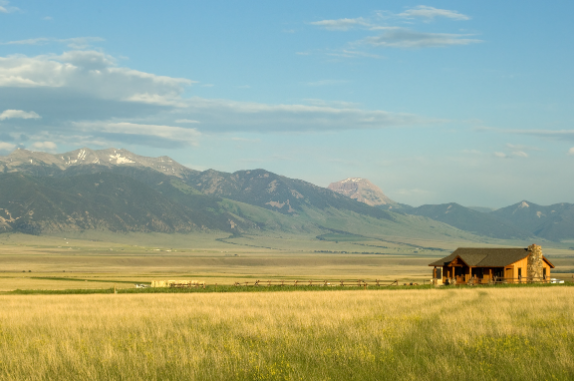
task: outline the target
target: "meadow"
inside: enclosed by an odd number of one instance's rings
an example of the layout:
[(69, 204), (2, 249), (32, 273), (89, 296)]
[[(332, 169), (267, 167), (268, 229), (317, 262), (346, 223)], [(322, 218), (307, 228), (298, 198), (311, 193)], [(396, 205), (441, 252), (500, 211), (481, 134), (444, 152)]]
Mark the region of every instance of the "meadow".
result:
[[(458, 246), (480, 244), (475, 242), (388, 239), (376, 241), (361, 241), (359, 236), (344, 237), (328, 235), (297, 240), (293, 237), (163, 236), (93, 236), (41, 237), (12, 234), (0, 236), (0, 379), (13, 380), (231, 380), (555, 380), (574, 379), (574, 305), (574, 287), (551, 285), (544, 287), (495, 287), (434, 289), (428, 286), (385, 288), (329, 287), (284, 288), (280, 291), (265, 287), (265, 280), (302, 280), (377, 279), (421, 282), (431, 277), (428, 263)], [(136, 289), (133, 285), (161, 279), (198, 279), (210, 284), (207, 288), (173, 293), (151, 293), (157, 289)], [(562, 272), (552, 275), (569, 280), (574, 263), (569, 249), (557, 245), (544, 251)], [(231, 286), (236, 281), (253, 283), (258, 278), (264, 286), (244, 292)], [(376, 252), (363, 253), (365, 247)]]
[(0, 379), (19, 380), (143, 380), (440, 380), (571, 380), (574, 376), (574, 307), (571, 302), (574, 297), (574, 287), (531, 288), (526, 292), (519, 288), (318, 292), (208, 294), (92, 295), (52, 295), (0, 296)]

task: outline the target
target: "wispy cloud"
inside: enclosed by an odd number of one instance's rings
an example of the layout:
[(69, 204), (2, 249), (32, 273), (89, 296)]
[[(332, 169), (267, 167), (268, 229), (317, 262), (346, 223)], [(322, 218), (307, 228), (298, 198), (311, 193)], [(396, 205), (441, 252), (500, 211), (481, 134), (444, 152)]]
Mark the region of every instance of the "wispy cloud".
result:
[(309, 82), (305, 83), (306, 86), (315, 87), (331, 86), (336, 85), (341, 85), (349, 83), (349, 81), (347, 80), (343, 80), (325, 79), (327, 80), (322, 80)]
[(104, 121), (102, 122), (98, 121), (96, 122), (78, 122), (74, 123), (77, 128), (86, 133), (106, 138), (111, 138), (117, 141), (120, 135), (128, 138), (133, 141), (156, 147), (180, 147), (196, 145), (201, 133), (195, 129), (189, 128), (176, 127), (165, 125), (158, 125), (123, 122)]
[(71, 48), (76, 49), (85, 49), (91, 46), (93, 43), (106, 41), (102, 38), (98, 37), (82, 37), (63, 39), (41, 37), (31, 39), (19, 40), (4, 42), (0, 42), (0, 45), (45, 45), (53, 43), (57, 43), (64, 44)]
[(341, 49), (337, 50), (329, 50), (326, 54), (330, 56), (348, 58), (371, 58), (380, 59), (384, 58), (383, 56), (376, 54), (366, 52), (352, 49)]
[(323, 20), (309, 23), (312, 25), (321, 27), (328, 30), (335, 31), (346, 31), (358, 26), (366, 27), (370, 27), (371, 23), (362, 18), (352, 18), (354, 19), (347, 18), (343, 18), (343, 19)]
[(0, 151), (11, 151), (16, 148), (16, 145), (11, 143), (5, 142), (0, 141)]
[(0, 13), (10, 13), (14, 12), (19, 11), (19, 8), (15, 7), (9, 5), (9, 1), (1, 0), (0, 1)]
[(506, 133), (521, 135), (528, 135), (538, 137), (548, 138), (549, 139), (574, 141), (574, 130), (497, 130), (495, 131)]
[(513, 150), (528, 151), (542, 151), (540, 148), (532, 146), (528, 146), (524, 145), (507, 143), (506, 145), (509, 149)]
[(4, 110), (0, 115), (0, 120), (13, 119), (39, 119), (41, 118), (36, 112), (32, 111), (28, 112), (21, 110)]
[(394, 13), (386, 11), (375, 12), (373, 16), (368, 18), (348, 18), (321, 20), (309, 23), (312, 25), (330, 31), (348, 31), (352, 29), (360, 29), (371, 32), (383, 31), (381, 35), (370, 35), (358, 41), (348, 43), (347, 48), (341, 49), (326, 53), (327, 55), (349, 58), (365, 57), (376, 58), (382, 58), (371, 53), (355, 49), (360, 45), (378, 48), (430, 48), (466, 45), (483, 42), (469, 34), (424, 32), (399, 26), (391, 25), (393, 21), (403, 23), (407, 20), (421, 20), (426, 23), (439, 18), (444, 18), (454, 20), (469, 20), (470, 17), (454, 10), (440, 9), (428, 6), (421, 5), (416, 7), (408, 9), (401, 13)]
[(53, 142), (49, 141), (45, 141), (41, 142), (36, 142), (32, 144), (32, 148), (44, 151), (54, 151), (57, 149), (57, 145)]
[(526, 152), (522, 151), (514, 151), (507, 153), (499, 152), (495, 152), (494, 155), (495, 157), (507, 159), (514, 158), (528, 158), (529, 156)]
[(469, 38), (469, 35), (457, 34), (418, 32), (410, 29), (398, 27), (384, 27), (378, 29), (385, 29), (384, 33), (378, 36), (370, 36), (358, 42), (359, 43), (371, 45), (377, 47), (412, 48), (442, 47), (456, 45), (465, 45), (482, 42), (481, 40)]
[(433, 20), (438, 17), (442, 17), (457, 20), (470, 20), (470, 17), (453, 10), (439, 9), (433, 7), (420, 5), (413, 8), (408, 9), (405, 11), (396, 15), (396, 16), (404, 18), (420, 18), (429, 20)]
[(574, 147), (573, 147), (569, 149), (568, 154), (569, 155), (574, 155)]
[(260, 143), (261, 141), (261, 139), (253, 139), (238, 137), (232, 137), (231, 139), (232, 141), (250, 143)]

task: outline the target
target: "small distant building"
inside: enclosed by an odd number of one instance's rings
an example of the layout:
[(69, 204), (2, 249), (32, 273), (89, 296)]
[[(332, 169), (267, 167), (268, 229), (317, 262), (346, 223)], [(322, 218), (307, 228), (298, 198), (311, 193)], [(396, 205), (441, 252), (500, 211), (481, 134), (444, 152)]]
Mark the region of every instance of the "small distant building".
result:
[(433, 279), (435, 284), (446, 284), (489, 283), (495, 281), (503, 281), (511, 283), (534, 282), (545, 282), (550, 280), (550, 270), (555, 267), (543, 254), (540, 246), (534, 244), (526, 248), (459, 248), (448, 256), (429, 264), (433, 268)]

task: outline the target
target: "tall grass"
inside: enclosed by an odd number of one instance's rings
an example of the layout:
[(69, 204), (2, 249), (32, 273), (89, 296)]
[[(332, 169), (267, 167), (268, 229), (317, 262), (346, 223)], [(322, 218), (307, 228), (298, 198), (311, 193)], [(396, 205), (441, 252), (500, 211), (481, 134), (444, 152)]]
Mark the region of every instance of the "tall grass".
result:
[(574, 378), (574, 288), (529, 288), (380, 291), (257, 293), (72, 295), (0, 295), (0, 379), (21, 380), (233, 380), (570, 380)]

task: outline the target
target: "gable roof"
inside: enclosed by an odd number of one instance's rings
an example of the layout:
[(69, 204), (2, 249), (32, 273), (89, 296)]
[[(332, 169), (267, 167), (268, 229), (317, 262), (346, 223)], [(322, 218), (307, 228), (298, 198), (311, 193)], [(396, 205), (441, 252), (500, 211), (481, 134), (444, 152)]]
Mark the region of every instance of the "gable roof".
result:
[[(450, 255), (432, 263), (428, 266), (444, 266), (448, 264), (458, 257), (469, 266), (476, 267), (504, 267), (523, 259), (529, 255), (528, 248), (459, 248)], [(555, 267), (544, 257), (543, 259), (553, 268)]]

